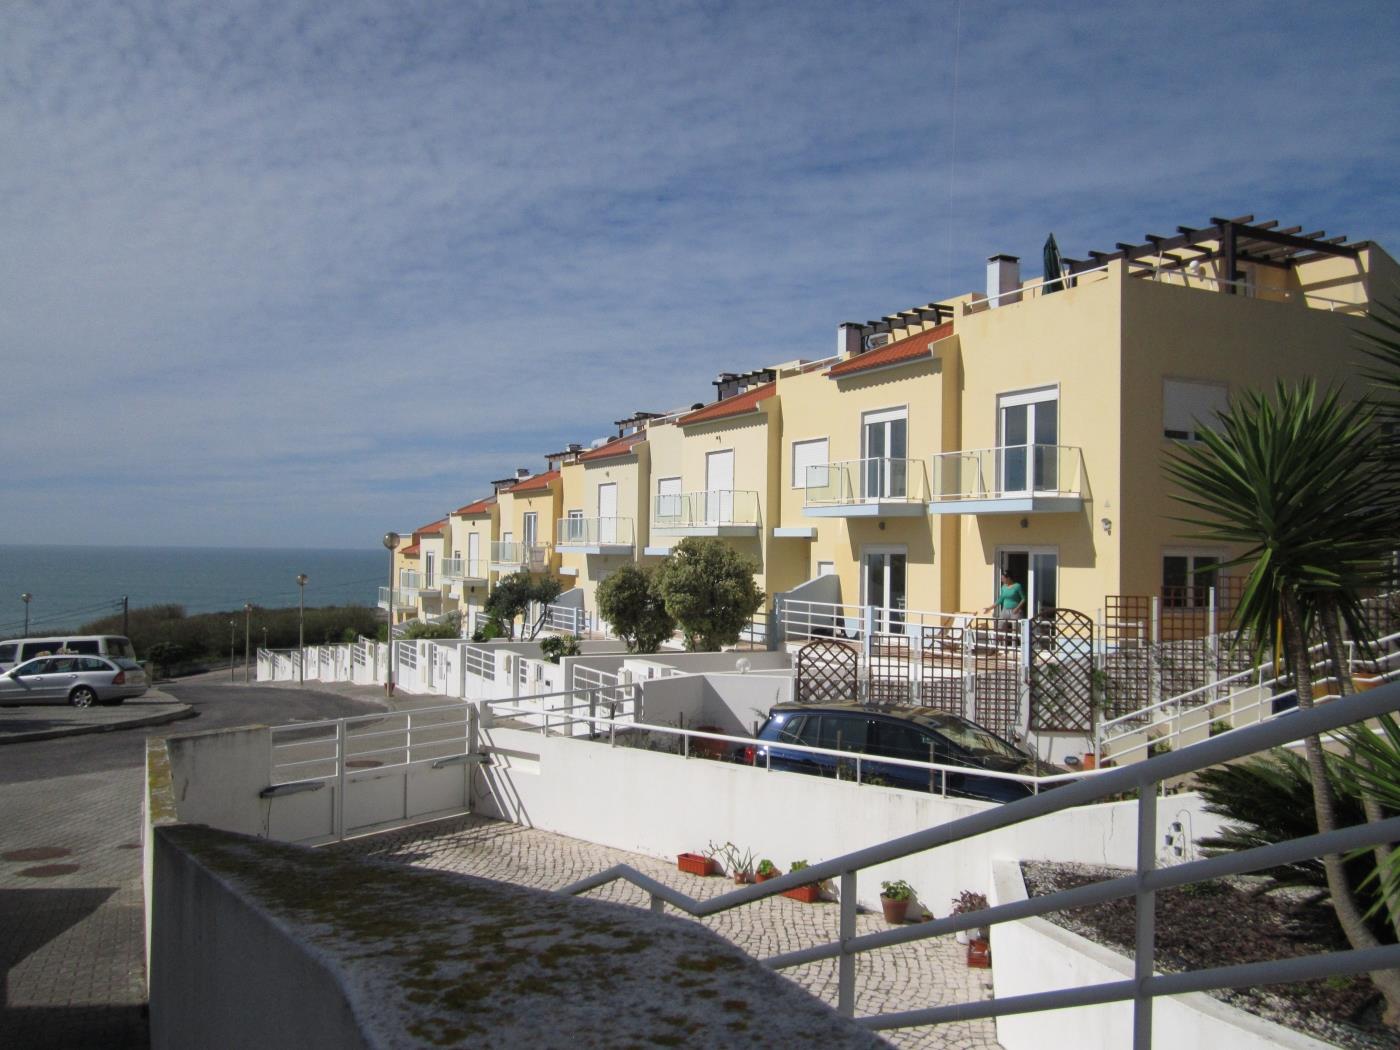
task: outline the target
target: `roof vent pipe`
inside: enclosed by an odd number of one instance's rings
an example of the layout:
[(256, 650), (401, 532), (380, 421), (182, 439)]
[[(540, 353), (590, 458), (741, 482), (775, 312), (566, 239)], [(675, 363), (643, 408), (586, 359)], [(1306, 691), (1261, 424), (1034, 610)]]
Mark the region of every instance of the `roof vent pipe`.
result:
[(987, 293), (991, 308), (1020, 302), (1021, 279), (1019, 273), (1019, 257), (1003, 254), (989, 256), (987, 268)]

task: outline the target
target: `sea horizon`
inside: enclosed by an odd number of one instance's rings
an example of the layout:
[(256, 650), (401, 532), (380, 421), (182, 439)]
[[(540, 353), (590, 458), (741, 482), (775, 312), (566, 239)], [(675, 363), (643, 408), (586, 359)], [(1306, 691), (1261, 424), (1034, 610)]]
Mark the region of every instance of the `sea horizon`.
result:
[(241, 610), (246, 602), (265, 608), (296, 606), (301, 595), (295, 579), (300, 572), (309, 576), (304, 595), (306, 606), (375, 605), (378, 587), (387, 583), (388, 563), (384, 549), (142, 545), (0, 544), (0, 638), (23, 633), (26, 609), (20, 594), (29, 593), (29, 632), (69, 629), (120, 611), (125, 596), (131, 609), (166, 604), (179, 604), (190, 614)]

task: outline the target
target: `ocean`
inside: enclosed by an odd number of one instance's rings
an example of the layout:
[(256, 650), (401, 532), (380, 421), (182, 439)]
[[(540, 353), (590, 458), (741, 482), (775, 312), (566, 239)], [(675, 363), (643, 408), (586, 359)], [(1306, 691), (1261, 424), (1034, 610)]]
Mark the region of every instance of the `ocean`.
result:
[(297, 574), (308, 574), (305, 597), (307, 607), (352, 604), (375, 605), (378, 587), (387, 583), (388, 557), (384, 549), (332, 550), (168, 547), (101, 547), (42, 545), (0, 545), (0, 638), (19, 634), (25, 621), (21, 593), (30, 593), (30, 629), (52, 630), (74, 626), (120, 610), (122, 596), (128, 596), (132, 608), (167, 603), (181, 603), (189, 613), (241, 610), (246, 601), (268, 608), (296, 606), (298, 598)]

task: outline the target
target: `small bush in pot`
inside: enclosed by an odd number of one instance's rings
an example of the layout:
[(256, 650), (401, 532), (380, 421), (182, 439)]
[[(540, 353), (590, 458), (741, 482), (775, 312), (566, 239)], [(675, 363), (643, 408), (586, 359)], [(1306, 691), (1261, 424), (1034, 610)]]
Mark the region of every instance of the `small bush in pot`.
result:
[[(820, 883), (812, 882), (783, 891), (783, 896), (788, 897), (806, 903), (815, 903), (820, 900)], [(796, 873), (810, 866), (806, 860), (794, 860), (790, 866), (790, 872)]]
[(885, 920), (895, 925), (902, 923), (906, 920), (908, 910), (915, 893), (914, 889), (907, 881), (901, 880), (883, 881), (880, 897)]
[[(968, 914), (988, 909), (988, 900), (984, 894), (964, 889), (951, 903), (950, 915)], [(987, 929), (983, 927), (975, 927), (970, 930), (959, 931), (956, 935), (957, 943), (966, 944), (972, 939), (986, 939), (988, 935)]]
[(759, 861), (755, 874), (755, 881), (762, 882), (777, 877), (783, 873), (775, 865), (770, 859), (764, 858)]

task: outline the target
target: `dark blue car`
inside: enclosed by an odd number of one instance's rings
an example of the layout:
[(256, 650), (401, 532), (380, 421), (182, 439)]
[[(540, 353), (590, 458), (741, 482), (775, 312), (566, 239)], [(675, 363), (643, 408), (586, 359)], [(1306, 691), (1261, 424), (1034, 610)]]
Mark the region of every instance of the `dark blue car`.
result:
[(746, 749), (745, 759), (756, 765), (769, 765), (768, 747), (772, 745), (771, 768), (854, 779), (855, 760), (788, 750), (776, 745), (787, 743), (861, 754), (861, 779), (891, 786), (942, 793), (942, 773), (877, 761), (880, 756), (969, 767), (969, 773), (948, 773), (947, 794), (998, 802), (1014, 801), (1033, 793), (1030, 784), (976, 775), (975, 769), (1042, 776), (1063, 773), (1067, 770), (1044, 762), (972, 721), (931, 708), (878, 708), (849, 703), (815, 705), (785, 704), (774, 707), (757, 737), (762, 742)]

